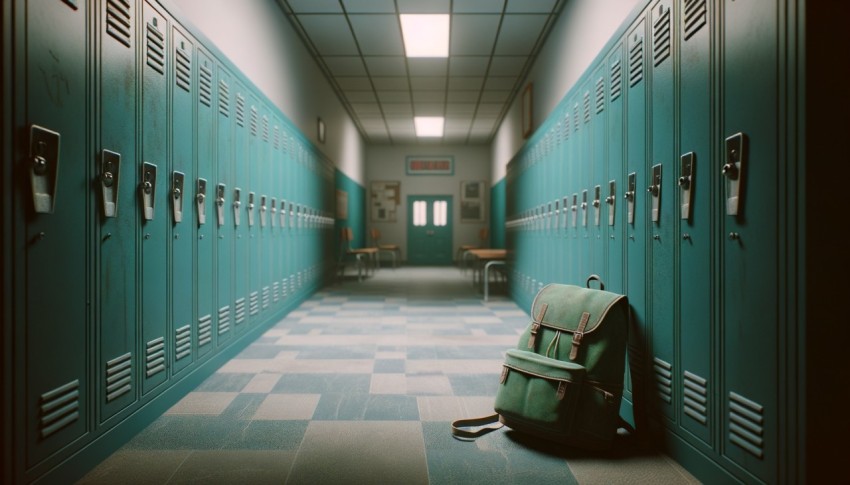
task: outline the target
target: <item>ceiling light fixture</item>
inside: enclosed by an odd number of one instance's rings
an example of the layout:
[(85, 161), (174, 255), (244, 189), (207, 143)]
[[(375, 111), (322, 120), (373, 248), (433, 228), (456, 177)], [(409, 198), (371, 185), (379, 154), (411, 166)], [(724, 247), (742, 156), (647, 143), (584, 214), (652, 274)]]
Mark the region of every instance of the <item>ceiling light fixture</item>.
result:
[(408, 57), (448, 57), (449, 51), (449, 26), (450, 22), (448, 14), (401, 14), (400, 19), (406, 55)]
[(438, 117), (416, 116), (414, 120), (416, 135), (419, 137), (442, 137), (444, 133), (444, 117)]

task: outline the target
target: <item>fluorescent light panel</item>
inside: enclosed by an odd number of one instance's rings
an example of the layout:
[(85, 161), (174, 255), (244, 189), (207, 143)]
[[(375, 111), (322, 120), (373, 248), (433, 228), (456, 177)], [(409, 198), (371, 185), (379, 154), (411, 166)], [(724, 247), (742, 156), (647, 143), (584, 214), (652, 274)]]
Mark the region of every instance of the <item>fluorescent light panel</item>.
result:
[(407, 57), (448, 57), (449, 51), (449, 26), (450, 22), (448, 14), (401, 14), (400, 19), (406, 54)]
[(442, 137), (444, 133), (444, 124), (445, 120), (444, 117), (436, 117), (416, 116), (414, 119), (415, 130), (418, 137)]

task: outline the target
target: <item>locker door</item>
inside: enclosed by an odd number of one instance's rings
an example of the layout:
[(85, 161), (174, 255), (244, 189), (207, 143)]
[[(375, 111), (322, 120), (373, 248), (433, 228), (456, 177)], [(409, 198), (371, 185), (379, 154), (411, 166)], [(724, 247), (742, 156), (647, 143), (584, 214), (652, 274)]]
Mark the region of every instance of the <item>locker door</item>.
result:
[(195, 269), (197, 332), (197, 350), (199, 358), (213, 349), (213, 307), (215, 265), (214, 250), (213, 252), (215, 219), (213, 200), (215, 178), (214, 174), (213, 155), (216, 142), (213, 129), (215, 98), (213, 87), (216, 83), (215, 63), (206, 52), (198, 48), (197, 55), (198, 88), (196, 92), (197, 100), (195, 104), (197, 110), (196, 151), (196, 175), (193, 181), (194, 189), (190, 192), (195, 196), (188, 202), (192, 207), (195, 214), (193, 223), (197, 225), (197, 235), (195, 239)]
[(271, 305), (270, 236), (270, 228), (269, 213), (271, 194), (270, 152), (269, 133), (269, 115), (266, 107), (261, 104), (260, 109), (261, 132), (259, 145), (257, 189), (259, 194), (259, 228), (258, 232), (259, 240), (259, 261), (257, 269), (259, 270), (261, 294), (261, 310), (264, 315)]
[(15, 82), (18, 89), (16, 125), (18, 130), (17, 161), (21, 191), (15, 213), (18, 227), (14, 261), (16, 266), (16, 305), (16, 347), (26, 350), (16, 357), (16, 368), (24, 381), (16, 383), (16, 403), (26, 414), (25, 422), (15, 424), (16, 442), (25, 446), (15, 447), (15, 462), (29, 468), (84, 436), (89, 428), (89, 382), (86, 378), (90, 363), (88, 341), (90, 316), (86, 306), (88, 291), (87, 250), (88, 237), (86, 221), (89, 179), (86, 121), (87, 68), (86, 42), (88, 3), (80, 2), (75, 9), (61, 2), (29, 2), (25, 8), (16, 9), (18, 33), (14, 65), (21, 66)]
[(232, 164), (234, 173), (234, 185), (231, 192), (232, 196), (232, 216), (234, 255), (233, 273), (234, 291), (233, 321), (238, 334), (242, 334), (246, 329), (248, 307), (247, 303), (249, 292), (248, 239), (249, 235), (247, 210), (249, 186), (248, 157), (248, 128), (246, 121), (248, 116), (246, 104), (246, 90), (240, 83), (234, 82), (235, 90), (235, 118), (233, 156)]
[(136, 6), (115, 0), (100, 1), (100, 22), (98, 33), (100, 61), (98, 94), (100, 145), (99, 156), (95, 162), (94, 175), (96, 190), (95, 218), (98, 222), (99, 231), (97, 235), (99, 312), (97, 316), (98, 368), (98, 388), (99, 418), (102, 423), (136, 400), (136, 364), (139, 360), (136, 351), (136, 233), (138, 213), (134, 208), (137, 199), (135, 162), (136, 158)]
[(579, 151), (577, 160), (578, 174), (576, 189), (578, 196), (578, 214), (579, 272), (574, 284), (582, 284), (592, 272), (592, 260), (590, 238), (590, 191), (593, 167), (591, 121), (591, 93), (589, 84), (585, 83), (580, 89), (579, 105), (581, 120), (579, 133)]
[(233, 264), (234, 232), (232, 207), (234, 183), (233, 116), (231, 90), (233, 86), (232, 77), (220, 64), (217, 69), (218, 75), (218, 93), (217, 100), (218, 110), (215, 127), (216, 151), (215, 155), (216, 165), (216, 184), (208, 187), (208, 201), (214, 201), (210, 208), (212, 212), (212, 221), (217, 235), (215, 249), (216, 271), (216, 311), (217, 323), (216, 329), (217, 345), (222, 345), (229, 340), (233, 334), (232, 329), (234, 317), (233, 304)]
[(272, 199), (269, 217), (271, 238), (270, 242), (271, 254), (270, 267), (271, 271), (272, 303), (275, 310), (281, 305), (281, 251), (280, 238), (281, 230), (278, 210), (281, 202), (281, 159), (282, 155), (280, 139), (281, 135), (280, 131), (281, 123), (279, 119), (274, 116), (272, 134), (272, 151), (270, 177), (270, 195)]
[(648, 275), (646, 265), (646, 237), (647, 231), (646, 208), (646, 140), (647, 132), (646, 55), (645, 36), (646, 22), (641, 17), (627, 34), (626, 45), (628, 63), (624, 65), (626, 82), (626, 176), (621, 201), (626, 217), (626, 290), (632, 309), (632, 325), (630, 329), (629, 358), (633, 400), (629, 403), (624, 399), (625, 408), (630, 404), (639, 409), (625, 410), (625, 414), (642, 412), (647, 392), (648, 376), (646, 370), (646, 339), (649, 333), (646, 306)]
[(195, 324), (193, 298), (194, 268), (193, 253), (195, 228), (192, 189), (195, 173), (193, 167), (194, 105), (195, 65), (194, 44), (176, 27), (172, 25), (172, 79), (171, 116), (172, 128), (171, 149), (172, 171), (167, 176), (167, 192), (172, 224), (171, 253), (170, 267), (171, 271), (171, 344), (174, 350), (172, 374), (177, 374), (193, 362), (193, 349), (197, 341), (197, 325)]
[(141, 132), (142, 150), (140, 164), (128, 165), (139, 178), (138, 188), (136, 188), (138, 211), (142, 220), (141, 229), (140, 294), (142, 335), (142, 351), (144, 355), (143, 394), (148, 394), (168, 379), (167, 367), (171, 353), (170, 339), (167, 340), (168, 302), (168, 255), (170, 244), (168, 227), (171, 220), (169, 198), (169, 169), (167, 145), (168, 135), (168, 118), (167, 105), (169, 84), (166, 73), (170, 71), (170, 48), (169, 23), (167, 18), (146, 2), (144, 6), (144, 61), (142, 69), (142, 121)]
[[(721, 159), (717, 162), (725, 168), (723, 176), (718, 171), (721, 215), (720, 224), (722, 275), (722, 340), (720, 344), (722, 374), (723, 456), (764, 482), (776, 482), (778, 465), (777, 426), (779, 419), (777, 377), (780, 358), (777, 337), (784, 332), (778, 306), (781, 300), (779, 262), (778, 220), (780, 195), (778, 174), (785, 170), (780, 161), (776, 120), (781, 118), (778, 108), (779, 37), (780, 7), (770, 2), (727, 2), (723, 3), (723, 45), (727, 47), (722, 54), (723, 115), (721, 135)], [(737, 200), (731, 199), (737, 186), (740, 190)]]
[(595, 71), (591, 79), (593, 89), (591, 107), (591, 177), (588, 184), (588, 222), (591, 250), (591, 264), (589, 269), (590, 273), (601, 275), (604, 281), (608, 282), (609, 270), (606, 266), (606, 250), (608, 244), (604, 238), (607, 231), (607, 222), (603, 220), (604, 209), (603, 204), (605, 196), (603, 191), (607, 184), (607, 101), (606, 96), (607, 84), (607, 65), (604, 61)]
[(248, 116), (249, 130), (247, 158), (247, 194), (248, 200), (247, 207), (248, 237), (247, 250), (248, 254), (247, 267), (249, 276), (248, 283), (248, 324), (255, 323), (260, 311), (261, 263), (259, 229), (259, 200), (261, 192), (258, 192), (261, 178), (260, 169), (260, 123), (257, 99), (253, 96), (249, 96), (249, 109)]
[(571, 110), (572, 125), (570, 129), (571, 137), (568, 144), (567, 165), (568, 211), (568, 244), (567, 249), (569, 257), (567, 284), (577, 284), (581, 274), (580, 259), (579, 228), (579, 202), (580, 180), (579, 165), (581, 137), (579, 131), (581, 126), (578, 100), (572, 97), (568, 105)]
[(570, 179), (569, 171), (572, 124), (571, 111), (568, 104), (564, 107), (562, 116), (560, 157), (559, 164), (559, 194), (561, 210), (559, 228), (560, 234), (559, 245), (561, 282), (570, 282), (571, 270), (571, 253), (570, 212), (571, 194), (569, 189)]
[(624, 146), (623, 91), (624, 87), (623, 62), (623, 44), (618, 44), (609, 55), (606, 66), (609, 72), (609, 89), (607, 113), (608, 122), (607, 127), (608, 134), (606, 142), (608, 153), (607, 161), (608, 169), (603, 185), (604, 205), (602, 224), (607, 226), (607, 269), (606, 288), (615, 293), (624, 293), (624, 220), (624, 201), (622, 197), (625, 177), (624, 170)]
[(712, 57), (713, 12), (707, 9), (706, 1), (684, 2), (680, 16), (679, 41), (680, 139), (679, 143), (677, 201), (679, 209), (675, 216), (680, 219), (679, 239), (681, 248), (679, 274), (680, 299), (678, 318), (680, 371), (677, 378), (682, 379), (681, 426), (689, 432), (681, 434), (704, 449), (713, 447), (713, 435), (716, 419), (715, 388), (717, 384), (712, 371), (713, 309), (716, 296), (716, 282), (712, 255), (714, 246), (711, 229), (715, 210), (719, 183), (714, 142), (713, 96), (706, 96), (712, 89)]
[(672, 26), (675, 19), (672, 10), (672, 0), (661, 0), (652, 4), (648, 16), (650, 21), (651, 45), (650, 53), (651, 83), (651, 155), (644, 193), (647, 201), (647, 224), (651, 238), (648, 244), (650, 295), (652, 367), (656, 406), (668, 420), (675, 421), (676, 403), (682, 398), (674, 385), (674, 375), (679, 372), (674, 366), (674, 272), (678, 241), (674, 237), (678, 221), (675, 212), (675, 162), (674, 129), (675, 125), (674, 98), (673, 56), (676, 48), (673, 44)]

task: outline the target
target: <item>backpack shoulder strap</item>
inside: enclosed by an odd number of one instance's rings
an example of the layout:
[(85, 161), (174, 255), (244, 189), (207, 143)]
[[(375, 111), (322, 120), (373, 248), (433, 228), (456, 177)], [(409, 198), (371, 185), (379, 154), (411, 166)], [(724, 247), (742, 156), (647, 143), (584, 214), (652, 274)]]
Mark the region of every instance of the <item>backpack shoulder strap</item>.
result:
[[(471, 441), (490, 432), (497, 430), (503, 426), (499, 421), (499, 414), (496, 414), (475, 418), (456, 420), (451, 423), (452, 429), (452, 436), (456, 439), (463, 441)], [(462, 428), (482, 427), (475, 431)], [(498, 423), (495, 426), (483, 427), (494, 423)]]

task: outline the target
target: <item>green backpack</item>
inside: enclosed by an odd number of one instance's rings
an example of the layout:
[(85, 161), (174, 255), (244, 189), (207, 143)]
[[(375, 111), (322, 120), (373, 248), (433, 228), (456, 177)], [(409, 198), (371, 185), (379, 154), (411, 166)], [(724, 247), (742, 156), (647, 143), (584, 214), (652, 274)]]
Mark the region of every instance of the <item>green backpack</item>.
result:
[[(604, 449), (610, 447), (617, 430), (620, 404), (622, 396), (629, 318), (629, 305), (625, 296), (604, 291), (604, 285), (595, 274), (587, 280), (588, 289), (572, 285), (550, 284), (541, 289), (532, 304), (532, 321), (520, 338), (518, 347), (507, 351), (494, 407), (497, 414), (481, 418), (460, 420), (451, 423), (453, 436), (458, 439), (469, 440), (497, 428), (485, 428), (475, 431), (462, 429), (499, 422), (513, 429), (572, 446), (588, 449)], [(592, 280), (599, 281), (601, 290), (588, 288)]]

